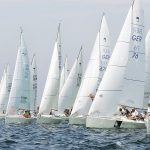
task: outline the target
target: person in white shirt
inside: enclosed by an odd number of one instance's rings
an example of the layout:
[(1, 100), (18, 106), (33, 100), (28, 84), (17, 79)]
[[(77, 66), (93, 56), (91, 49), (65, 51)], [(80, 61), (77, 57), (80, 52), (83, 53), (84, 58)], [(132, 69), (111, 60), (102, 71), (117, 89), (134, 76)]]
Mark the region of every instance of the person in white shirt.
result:
[(133, 109), (132, 108), (131, 115), (132, 115), (131, 118), (132, 120), (136, 120), (138, 118), (139, 114), (137, 110)]

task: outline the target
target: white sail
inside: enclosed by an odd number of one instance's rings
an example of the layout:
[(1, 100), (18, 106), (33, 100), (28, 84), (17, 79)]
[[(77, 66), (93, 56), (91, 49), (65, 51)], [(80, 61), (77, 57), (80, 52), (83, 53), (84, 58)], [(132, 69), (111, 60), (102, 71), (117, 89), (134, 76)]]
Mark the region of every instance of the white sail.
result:
[(123, 78), (125, 71), (128, 59), (128, 53), (130, 46), (131, 34), (131, 30), (132, 8), (130, 8), (129, 12), (126, 19), (123, 27), (116, 44), (106, 70), (100, 85), (99, 86), (99, 87), (94, 100), (91, 106), (88, 114), (91, 115), (99, 115), (103, 116), (104, 115), (109, 116), (113, 114), (116, 112), (116, 108), (118, 104), (122, 88), (122, 84)]
[(6, 110), (8, 102), (10, 92), (11, 86), (11, 78), (9, 69), (9, 65), (7, 65), (4, 70), (3, 81), (3, 83), (1, 87), (0, 94), (0, 113), (3, 114), (7, 111)]
[(145, 41), (145, 51), (146, 49), (145, 54), (145, 82), (144, 97), (144, 101), (143, 106), (146, 107), (147, 107), (147, 105), (150, 100), (150, 29), (149, 32), (147, 34)]
[(105, 71), (111, 54), (110, 45), (110, 37), (108, 27), (105, 16), (103, 14), (103, 17), (101, 23), (100, 29), (97, 35), (93, 50), (91, 54), (90, 60), (89, 60), (87, 68), (85, 73), (75, 101), (71, 115), (87, 115), (93, 99), (96, 93), (97, 89)]
[(58, 109), (59, 113), (63, 114), (64, 110), (67, 109), (71, 110), (73, 106), (74, 101), (77, 94), (78, 90), (80, 86), (82, 75), (82, 48), (81, 48), (78, 58), (75, 60), (74, 64), (66, 81), (60, 93), (58, 103)]
[(58, 33), (56, 42), (55, 42), (53, 54), (51, 60), (49, 71), (47, 78), (45, 87), (42, 98), (39, 110), (39, 114), (44, 114), (48, 115), (51, 111), (52, 110), (57, 110), (58, 108), (58, 97), (59, 91), (60, 79), (61, 63), (61, 53), (60, 48), (61, 50), (60, 35), (59, 31), (58, 29)]
[(68, 61), (67, 57), (66, 57), (64, 65), (61, 72), (60, 81), (59, 93), (60, 93), (68, 76), (69, 74)]
[(119, 103), (126, 105), (133, 106), (131, 107), (143, 108), (144, 88), (144, 81), (145, 75), (144, 77), (145, 67), (145, 49), (144, 27), (144, 11), (142, 8), (141, 0), (135, 0), (133, 6), (133, 10), (132, 27), (131, 46), (129, 53), (128, 63), (123, 81), (123, 88), (120, 100), (121, 102)]
[(30, 76), (29, 61), (27, 49), (25, 45), (25, 44), (22, 33), (21, 32), (20, 46), (18, 50), (18, 51), (15, 68), (13, 78), (12, 85), (9, 98), (8, 104), (7, 108), (6, 113), (8, 116), (12, 115), (16, 115), (18, 114), (20, 110), (30, 110)]
[(0, 85), (0, 90), (1, 92), (1, 88), (3, 84), (4, 75), (5, 71), (5, 68), (1, 78)]
[(31, 66), (31, 71), (30, 69), (31, 78), (30, 76), (31, 80), (30, 79), (31, 83), (31, 90), (30, 105), (30, 109), (32, 112), (36, 112), (36, 107), (37, 93), (37, 70), (36, 61), (36, 57), (34, 54), (32, 59)]

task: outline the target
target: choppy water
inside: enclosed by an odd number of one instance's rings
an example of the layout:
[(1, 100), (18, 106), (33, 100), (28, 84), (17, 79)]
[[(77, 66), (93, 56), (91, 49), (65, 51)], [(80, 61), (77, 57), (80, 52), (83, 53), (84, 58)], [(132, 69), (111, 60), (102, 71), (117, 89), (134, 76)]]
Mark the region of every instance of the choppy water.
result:
[(0, 121), (0, 149), (4, 149), (29, 150), (39, 149), (40, 150), (57, 150), (61, 149), (70, 150), (78, 149), (85, 150), (83, 149), (89, 150), (93, 149), (108, 150), (116, 150), (114, 149), (123, 150), (150, 150), (150, 136), (146, 136), (146, 129), (138, 130), (113, 129), (113, 130), (92, 129), (88, 129), (82, 126), (72, 126), (67, 124), (49, 125), (40, 125), (35, 123), (23, 125), (19, 124), (17, 125), (13, 124), (9, 125), (5, 125), (4, 121)]

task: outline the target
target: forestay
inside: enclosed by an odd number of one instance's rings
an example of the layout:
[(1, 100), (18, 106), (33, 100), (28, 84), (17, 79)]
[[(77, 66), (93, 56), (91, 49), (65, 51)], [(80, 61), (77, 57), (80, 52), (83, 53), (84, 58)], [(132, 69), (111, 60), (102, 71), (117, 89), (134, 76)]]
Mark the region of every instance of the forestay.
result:
[(87, 68), (85, 73), (80, 87), (75, 101), (71, 115), (75, 116), (78, 115), (87, 115), (95, 95), (100, 82), (106, 69), (111, 53), (110, 46), (110, 36), (109, 32), (108, 27), (105, 16), (103, 15), (101, 23), (100, 30), (98, 31), (95, 43), (90, 57)]
[(73, 106), (74, 101), (77, 94), (78, 90), (79, 89), (82, 77), (82, 48), (81, 48), (80, 52), (76, 60), (75, 61), (73, 66), (65, 83), (60, 93), (58, 103), (58, 109), (59, 113), (63, 113), (65, 109), (67, 109), (71, 110)]

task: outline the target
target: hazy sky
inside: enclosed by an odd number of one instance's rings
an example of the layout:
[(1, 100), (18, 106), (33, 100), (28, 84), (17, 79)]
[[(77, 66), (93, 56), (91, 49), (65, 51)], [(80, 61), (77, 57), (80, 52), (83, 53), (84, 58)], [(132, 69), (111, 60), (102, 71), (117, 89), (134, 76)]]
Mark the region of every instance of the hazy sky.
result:
[[(84, 69), (88, 59), (93, 46), (97, 31), (98, 31), (101, 19), (102, 12), (106, 12), (106, 18), (109, 26), (111, 37), (111, 47), (113, 48), (117, 39), (119, 33), (121, 29), (125, 18), (132, 2), (132, 0), (0, 0), (0, 65), (0, 77), (1, 77), (5, 62), (6, 63), (10, 63), (11, 67), (11, 71), (13, 75), (14, 66), (16, 58), (20, 32), (19, 27), (22, 26), (24, 31), (25, 40), (28, 48), (30, 59), (35, 52), (37, 56), (38, 74), (38, 100), (40, 102), (47, 75), (53, 49), (54, 44), (56, 37), (56, 33), (59, 21), (62, 20), (61, 32), (62, 38), (62, 49), (63, 59), (67, 54), (68, 56), (70, 67), (71, 67), (78, 53), (80, 46), (83, 45), (84, 65)], [(150, 0), (143, 0), (143, 5), (145, 12), (145, 28), (146, 34), (150, 26)]]

